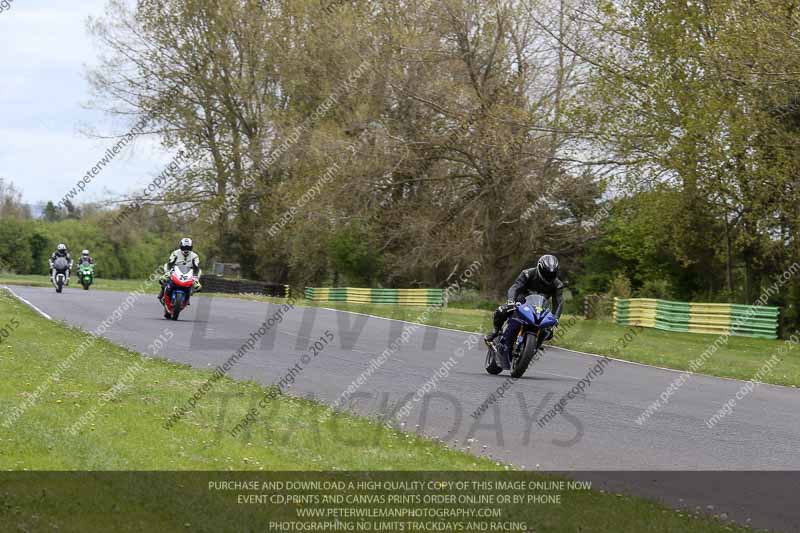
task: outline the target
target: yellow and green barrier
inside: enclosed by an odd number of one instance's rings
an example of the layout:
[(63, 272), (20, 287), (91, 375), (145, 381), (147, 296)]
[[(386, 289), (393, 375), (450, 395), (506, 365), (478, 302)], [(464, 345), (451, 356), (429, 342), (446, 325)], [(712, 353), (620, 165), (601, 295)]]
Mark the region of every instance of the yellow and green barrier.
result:
[(364, 304), (386, 304), (423, 306), (444, 304), (444, 289), (397, 289), (375, 288), (354, 288), (350, 287), (338, 288), (316, 288), (306, 287), (305, 292), (306, 299), (315, 302), (340, 302)]
[(771, 339), (776, 339), (779, 325), (779, 308), (775, 307), (732, 304), (698, 303), (678, 302), (656, 299), (640, 298), (624, 299), (614, 298), (614, 319), (617, 324), (626, 325), (636, 325), (671, 331), (713, 334), (726, 334)]

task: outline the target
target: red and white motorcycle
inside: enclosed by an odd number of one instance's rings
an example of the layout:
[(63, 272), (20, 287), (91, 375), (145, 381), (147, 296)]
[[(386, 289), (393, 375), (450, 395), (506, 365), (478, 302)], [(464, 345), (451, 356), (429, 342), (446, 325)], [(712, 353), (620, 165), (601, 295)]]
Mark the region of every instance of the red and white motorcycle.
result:
[(163, 303), (165, 312), (164, 317), (167, 319), (178, 320), (180, 314), (187, 305), (188, 301), (196, 282), (191, 266), (180, 266), (176, 265), (171, 269), (169, 280), (165, 288)]

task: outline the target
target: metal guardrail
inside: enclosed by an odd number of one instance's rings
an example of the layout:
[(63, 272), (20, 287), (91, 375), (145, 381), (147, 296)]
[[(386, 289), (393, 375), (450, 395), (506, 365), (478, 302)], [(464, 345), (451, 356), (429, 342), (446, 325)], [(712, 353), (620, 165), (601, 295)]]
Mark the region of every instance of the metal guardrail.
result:
[(317, 288), (307, 287), (304, 292), (307, 300), (318, 302), (341, 302), (367, 304), (422, 305), (420, 306), (435, 305), (440, 306), (444, 304), (444, 289), (396, 289), (374, 288), (354, 288), (350, 287), (336, 288)]
[(779, 307), (704, 303), (676, 302), (658, 299), (638, 298), (626, 299), (614, 298), (614, 319), (617, 324), (628, 325), (636, 325), (671, 331), (713, 334), (725, 334), (770, 339), (778, 339), (779, 317)]

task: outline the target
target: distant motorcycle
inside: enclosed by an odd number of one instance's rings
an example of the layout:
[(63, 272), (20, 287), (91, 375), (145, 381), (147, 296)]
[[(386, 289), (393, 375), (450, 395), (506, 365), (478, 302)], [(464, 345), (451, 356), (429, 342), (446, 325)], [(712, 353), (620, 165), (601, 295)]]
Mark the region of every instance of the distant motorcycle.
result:
[(188, 298), (196, 281), (191, 266), (180, 266), (176, 265), (172, 269), (165, 289), (163, 303), (165, 313), (164, 318), (177, 321), (181, 313), (186, 306)]
[[(496, 375), (505, 370), (510, 370), (511, 376), (515, 378), (522, 377), (549, 333), (558, 321), (549, 309), (548, 300), (545, 295), (535, 293), (528, 296), (524, 303), (517, 303), (514, 311), (506, 323), (501, 334), (490, 345), (486, 356), (485, 369), (489, 374)], [(519, 325), (519, 331), (512, 345), (507, 352), (508, 357), (503, 357), (502, 352), (496, 348), (505, 336), (505, 332), (513, 321)]]
[(82, 263), (78, 269), (78, 278), (85, 291), (90, 289), (89, 288), (93, 282), (94, 272), (94, 265), (90, 263)]
[(67, 272), (69, 268), (69, 261), (64, 257), (57, 257), (53, 263), (53, 272), (52, 281), (57, 293), (61, 293), (66, 282), (67, 278)]

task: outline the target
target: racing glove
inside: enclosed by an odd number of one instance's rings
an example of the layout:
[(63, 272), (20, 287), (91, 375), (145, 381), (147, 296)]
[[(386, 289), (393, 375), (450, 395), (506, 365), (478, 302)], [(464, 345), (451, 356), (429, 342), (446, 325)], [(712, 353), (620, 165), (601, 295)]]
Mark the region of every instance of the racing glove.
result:
[(497, 311), (502, 313), (506, 313), (510, 311), (510, 310), (514, 308), (514, 304), (510, 304), (506, 303), (508, 304), (503, 304), (498, 307)]

